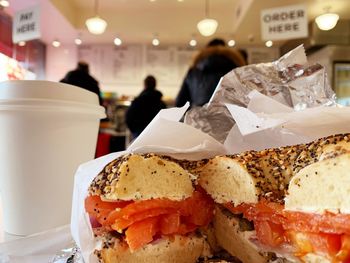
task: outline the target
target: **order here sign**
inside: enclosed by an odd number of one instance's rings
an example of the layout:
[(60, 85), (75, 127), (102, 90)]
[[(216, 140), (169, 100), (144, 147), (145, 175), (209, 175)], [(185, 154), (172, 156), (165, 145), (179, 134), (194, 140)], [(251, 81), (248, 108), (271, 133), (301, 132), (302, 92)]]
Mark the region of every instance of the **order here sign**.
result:
[(305, 5), (295, 5), (291, 6), (286, 6), (278, 8), (266, 9), (261, 11), (261, 31), (263, 40), (279, 40), (299, 38), (304, 38), (308, 36), (308, 25), (306, 9)]
[(26, 41), (40, 38), (41, 37), (40, 28), (40, 10), (39, 6), (35, 6), (30, 8), (16, 12), (14, 18), (12, 33), (12, 39), (14, 43), (17, 43), (21, 41)]

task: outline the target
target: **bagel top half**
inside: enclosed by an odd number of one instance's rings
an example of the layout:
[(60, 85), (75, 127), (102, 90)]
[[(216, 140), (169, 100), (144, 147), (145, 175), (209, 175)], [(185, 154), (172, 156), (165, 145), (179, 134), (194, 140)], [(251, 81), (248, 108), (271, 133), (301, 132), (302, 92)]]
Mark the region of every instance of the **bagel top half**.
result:
[(120, 157), (109, 163), (98, 175), (93, 181), (90, 186), (89, 191), (91, 195), (99, 195), (104, 200), (145, 200), (159, 198), (167, 198), (173, 200), (182, 200), (191, 196), (194, 190), (193, 183), (194, 177), (190, 172), (182, 167), (190, 164), (185, 163), (181, 165), (181, 162), (166, 156), (162, 156), (154, 154), (129, 154)]
[(236, 205), (243, 203), (256, 203), (262, 199), (283, 203), (286, 203), (286, 209), (299, 210), (318, 211), (311, 205), (324, 209), (340, 209), (340, 211), (350, 211), (350, 202), (348, 196), (350, 192), (350, 173), (350, 134), (340, 134), (319, 139), (310, 143), (270, 149), (259, 151), (248, 151), (241, 154), (214, 157), (195, 171), (199, 177), (199, 183), (212, 197), (218, 203), (225, 203), (230, 202)]

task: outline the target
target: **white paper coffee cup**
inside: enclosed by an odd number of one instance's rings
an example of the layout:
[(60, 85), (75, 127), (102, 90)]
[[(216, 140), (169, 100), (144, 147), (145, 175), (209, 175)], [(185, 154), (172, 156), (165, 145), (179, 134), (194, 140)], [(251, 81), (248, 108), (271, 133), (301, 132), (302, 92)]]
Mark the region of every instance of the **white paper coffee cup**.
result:
[(0, 84), (0, 188), (3, 205), (3, 212), (4, 230), (11, 234), (26, 235), (38, 232), (69, 223), (70, 217), (74, 174), (79, 164), (94, 158), (100, 119), (106, 116), (104, 110), (99, 104), (96, 94), (77, 87), (65, 84), (46, 81), (7, 81)]

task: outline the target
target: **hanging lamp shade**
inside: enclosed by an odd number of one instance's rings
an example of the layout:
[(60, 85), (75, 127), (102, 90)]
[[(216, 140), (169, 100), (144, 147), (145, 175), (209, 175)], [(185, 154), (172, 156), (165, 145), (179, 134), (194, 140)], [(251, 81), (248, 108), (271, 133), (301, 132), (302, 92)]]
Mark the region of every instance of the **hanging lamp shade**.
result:
[(95, 0), (95, 16), (88, 19), (87, 19), (85, 23), (89, 32), (96, 35), (104, 33), (104, 30), (105, 32), (107, 26), (107, 22), (105, 20), (98, 16), (98, 0)]
[(216, 31), (218, 24), (218, 23), (215, 19), (211, 19), (207, 18), (202, 20), (197, 24), (197, 27), (201, 35), (205, 36), (209, 36), (213, 35)]
[(4, 8), (7, 7), (11, 6), (10, 5), (9, 1), (7, 0), (0, 0), (0, 6)]
[(316, 17), (315, 21), (319, 29), (322, 30), (327, 31), (333, 29), (336, 25), (339, 19), (339, 15), (334, 13), (327, 13)]
[(209, 18), (209, 4), (208, 0), (206, 0), (205, 5), (205, 19), (202, 20), (198, 22), (197, 27), (201, 35), (206, 36), (210, 36), (214, 34), (215, 33), (218, 26), (218, 22), (214, 19)]
[(93, 34), (101, 34), (105, 31), (107, 26), (107, 22), (101, 18), (97, 16), (87, 19), (85, 23), (89, 32)]

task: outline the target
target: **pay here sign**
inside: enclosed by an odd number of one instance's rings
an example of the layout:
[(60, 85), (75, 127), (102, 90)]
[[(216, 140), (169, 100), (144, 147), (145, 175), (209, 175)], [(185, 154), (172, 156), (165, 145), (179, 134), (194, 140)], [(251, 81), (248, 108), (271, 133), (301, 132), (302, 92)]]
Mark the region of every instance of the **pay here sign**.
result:
[(21, 41), (26, 41), (40, 38), (41, 34), (40, 33), (40, 11), (39, 6), (35, 6), (30, 8), (16, 12), (14, 18), (12, 34), (12, 38), (14, 43), (17, 43)]
[(278, 8), (266, 9), (261, 11), (261, 31), (263, 40), (279, 40), (299, 38), (304, 38), (308, 36), (308, 24), (307, 20), (306, 7), (303, 5), (294, 5), (292, 6), (287, 6)]

